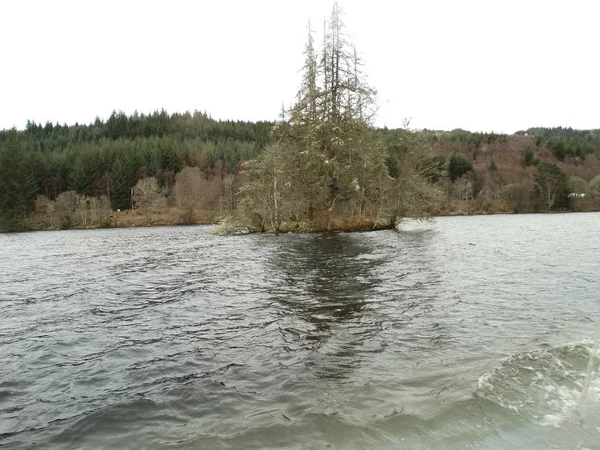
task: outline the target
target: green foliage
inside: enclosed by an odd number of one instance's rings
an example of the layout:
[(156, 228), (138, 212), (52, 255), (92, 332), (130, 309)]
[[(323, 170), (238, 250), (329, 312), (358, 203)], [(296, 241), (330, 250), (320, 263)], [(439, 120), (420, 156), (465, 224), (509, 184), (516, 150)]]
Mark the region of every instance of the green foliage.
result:
[(310, 27), (305, 53), (305, 63), (301, 87), (296, 102), (273, 129), (274, 145), (266, 148), (265, 152), (246, 166), (250, 181), (243, 187), (244, 203), (249, 217), (258, 229), (269, 228), (277, 232), (284, 223), (311, 223), (317, 230), (349, 227), (362, 228), (367, 224), (377, 227), (384, 223), (393, 225), (399, 217), (408, 214), (414, 217), (421, 217), (427, 213), (426, 208), (435, 190), (427, 180), (434, 180), (445, 174), (443, 157), (431, 155), (431, 142), (427, 136), (407, 129), (392, 143), (384, 144), (381, 133), (372, 126), (371, 120), (375, 111), (375, 91), (368, 85), (362, 72), (361, 62), (342, 25), (341, 12), (336, 1), (326, 29), (320, 55), (316, 54)]
[(492, 132), (490, 133), (472, 132), (460, 129), (456, 129), (449, 132), (435, 132), (435, 136), (437, 140), (442, 141), (459, 143), (468, 145), (472, 149), (477, 149), (489, 144), (498, 143), (505, 143), (507, 136), (504, 134), (499, 134)]
[(249, 165), (250, 183), (244, 188), (253, 216), (277, 232), (283, 221), (312, 219), (318, 221), (323, 228), (331, 229), (336, 210), (343, 215), (350, 209), (356, 209), (360, 216), (373, 200), (377, 183), (385, 173), (385, 152), (368, 118), (372, 115), (374, 91), (367, 85), (360, 70), (360, 63), (343, 30), (340, 10), (335, 2), (320, 55), (316, 55), (310, 30), (305, 53), (306, 60), (302, 85), (294, 105), (274, 128), (273, 133), (275, 144)]
[(521, 165), (524, 167), (528, 167), (530, 166), (539, 164), (539, 159), (536, 158), (534, 153), (532, 149), (528, 147), (523, 153), (522, 156), (522, 160)]
[(131, 189), (133, 186), (133, 176), (132, 171), (123, 157), (118, 157), (115, 160), (111, 169), (110, 190), (110, 194), (111, 205), (113, 210), (130, 208), (131, 203)]
[(471, 161), (460, 155), (453, 153), (449, 161), (448, 166), (448, 176), (453, 182), (460, 178), (468, 172), (474, 173), (474, 170)]
[(92, 181), (89, 172), (90, 167), (85, 165), (81, 158), (77, 158), (69, 176), (69, 187), (73, 190), (80, 194), (84, 194), (84, 195), (89, 193)]
[(134, 113), (131, 117), (116, 111), (105, 121), (97, 119), (91, 124), (70, 126), (48, 123), (44, 126), (28, 120), (24, 131), (10, 130), (0, 131), (0, 215), (3, 229), (12, 230), (24, 227), (37, 193), (54, 200), (63, 192), (70, 190), (89, 197), (110, 196), (113, 208), (130, 208), (130, 189), (138, 179), (148, 176), (156, 176), (167, 191), (172, 187), (175, 174), (185, 166), (193, 166), (210, 173), (218, 166), (220, 171), (233, 171), (241, 162), (255, 157), (269, 140), (272, 122), (215, 121), (203, 113), (166, 114), (165, 110), (148, 115)]
[(384, 134), (384, 139), (387, 140), (387, 152), (386, 165), (388, 169), (388, 173), (391, 177), (396, 179), (401, 176), (399, 164), (399, 160), (402, 160), (409, 155), (412, 163), (411, 167), (421, 176), (433, 183), (447, 175), (446, 160), (442, 154), (437, 154), (432, 152), (433, 144), (433, 136), (425, 132), (410, 130), (406, 122), (407, 127), (403, 129), (402, 133)]
[(567, 155), (569, 153), (563, 141), (557, 141), (553, 142), (549, 142), (548, 146), (551, 148), (553, 156), (558, 160), (560, 161), (564, 161), (564, 159)]
[(493, 171), (498, 171), (497, 166), (494, 160), (492, 159), (489, 165), (488, 170)]
[(37, 159), (32, 152), (24, 151), (18, 141), (16, 131), (11, 129), (5, 139), (4, 146), (0, 148), (0, 230), (7, 231), (13, 231), (25, 228), (27, 216), (33, 209), (37, 190), (36, 167)]
[(566, 209), (570, 207), (569, 200), (568, 178), (565, 172), (556, 165), (548, 162), (543, 162), (539, 164), (536, 174), (534, 175), (536, 196), (540, 208), (545, 209), (549, 211), (553, 209)]
[(568, 179), (568, 184), (567, 186), (570, 193), (580, 194), (584, 194), (588, 192), (589, 188), (588, 184), (582, 177), (573, 176)]
[(267, 146), (265, 150), (254, 160), (249, 161), (245, 166), (245, 170), (251, 179), (241, 189), (243, 200), (242, 205), (248, 207), (250, 223), (256, 228), (263, 230), (269, 227), (274, 231), (279, 231), (284, 218), (291, 218), (294, 214), (293, 208), (296, 212), (307, 209), (307, 205), (302, 203), (302, 197), (296, 196), (292, 188), (291, 171), (295, 168), (291, 167), (292, 161), (291, 155), (285, 153), (280, 146)]
[(551, 128), (535, 127), (524, 131), (520, 131), (515, 134), (523, 134), (534, 135), (536, 140), (536, 144), (539, 148), (545, 142), (557, 160), (562, 161), (568, 156), (583, 160), (587, 154), (594, 154), (600, 158), (600, 129), (588, 130), (577, 130), (569, 127), (567, 128), (559, 127)]
[[(94, 123), (83, 125), (78, 124), (71, 126), (48, 123), (43, 126), (32, 121), (28, 121), (24, 131), (19, 132), (19, 138), (27, 147), (42, 151), (51, 150), (61, 150), (73, 144), (96, 143), (102, 140), (128, 140), (144, 138), (155, 138), (172, 137), (177, 140), (198, 139), (204, 142), (226, 140), (248, 142), (256, 142), (259, 149), (268, 142), (272, 122), (217, 121), (211, 118), (207, 114), (196, 111), (192, 113), (175, 113), (170, 115), (166, 111), (162, 110), (147, 115), (134, 113), (131, 117), (122, 112), (113, 111), (106, 121), (97, 118)], [(0, 132), (0, 145), (3, 139), (5, 132)]]
[[(66, 192), (73, 191), (88, 201), (109, 196), (113, 208), (130, 208), (130, 189), (141, 179), (155, 176), (164, 195), (173, 202), (175, 177), (185, 166), (194, 167), (200, 180), (208, 180), (198, 192), (202, 195), (212, 179), (209, 209), (220, 202), (230, 213), (235, 210), (238, 190), (242, 187), (252, 222), (268, 228), (282, 222), (311, 224), (312, 229), (326, 227), (333, 216), (350, 216), (374, 222), (408, 214), (419, 215), (432, 208), (435, 193), (428, 188), (467, 177), (475, 198), (485, 185), (490, 188), (484, 204), (497, 200), (505, 180), (531, 184), (530, 171), (522, 171), (512, 156), (502, 158), (501, 171), (492, 160), (488, 172), (472, 178), (473, 166), (469, 158), (456, 154), (445, 160), (454, 150), (466, 155), (482, 153), (487, 145), (494, 144), (493, 155), (508, 138), (497, 133), (474, 133), (459, 129), (448, 132), (422, 130), (418, 132), (406, 128), (375, 130), (371, 122), (375, 109), (375, 92), (366, 81), (360, 60), (342, 26), (339, 8), (335, 7), (323, 43), (315, 43), (310, 30), (305, 51), (304, 72), (296, 103), (277, 125), (269, 122), (217, 121), (201, 111), (169, 114), (163, 110), (148, 114), (112, 112), (106, 120), (98, 118), (90, 124), (66, 125), (28, 121), (23, 130), (0, 130), (0, 230), (17, 230), (29, 227), (36, 195), (42, 195), (52, 202)], [(591, 154), (600, 160), (600, 130), (576, 130), (559, 128), (533, 128), (519, 133), (534, 136), (538, 154), (546, 158), (547, 147), (557, 159), (575, 167), (568, 173), (590, 180), (586, 198), (600, 198), (596, 161)], [(536, 189), (515, 187), (514, 201), (520, 210), (532, 210), (532, 199), (543, 209), (568, 208), (568, 197), (542, 195), (543, 180), (549, 169), (538, 170)], [(521, 164), (525, 167), (538, 165), (541, 161), (529, 147), (523, 153)], [(61, 215), (64, 226), (78, 226), (80, 219), (72, 215)], [(73, 193), (60, 198), (65, 209)], [(236, 182), (243, 166), (248, 170)], [(274, 160), (270, 150), (278, 152)], [(251, 183), (244, 187), (247, 175)]]
[(533, 135), (548, 138), (560, 137), (575, 138), (585, 138), (591, 135), (596, 135), (600, 134), (600, 129), (592, 130), (578, 130), (571, 127), (553, 127), (549, 128), (541, 127), (533, 127), (526, 130), (518, 131), (514, 134), (521, 135)]

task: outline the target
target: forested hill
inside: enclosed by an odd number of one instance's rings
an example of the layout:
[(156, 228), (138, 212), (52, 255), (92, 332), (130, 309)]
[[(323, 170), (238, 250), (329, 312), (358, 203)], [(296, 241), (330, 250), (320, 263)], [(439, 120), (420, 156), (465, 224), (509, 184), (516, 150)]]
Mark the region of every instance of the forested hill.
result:
[[(147, 115), (135, 113), (129, 116), (122, 112), (113, 111), (109, 118), (105, 121), (98, 118), (91, 124), (60, 125), (48, 122), (44, 125), (28, 121), (23, 132), (18, 133), (20, 142), (28, 148), (39, 150), (65, 150), (86, 143), (97, 143), (103, 140), (130, 140), (148, 138), (170, 138), (181, 141), (195, 139), (205, 142), (221, 143), (226, 142), (246, 142), (255, 143), (257, 148), (262, 148), (267, 142), (273, 122), (219, 121), (210, 118), (206, 113), (194, 112), (168, 114), (164, 109)], [(0, 131), (0, 142), (5, 141), (10, 130)]]
[(586, 129), (574, 129), (570, 127), (532, 127), (525, 130), (518, 131), (514, 134), (521, 135), (532, 135), (550, 138), (564, 137), (567, 138), (591, 138), (589, 137), (598, 139), (600, 136), (600, 129), (584, 130)]
[[(20, 229), (34, 211), (41, 197), (53, 202), (62, 194), (70, 192), (84, 198), (107, 198), (113, 210), (129, 208), (132, 204), (131, 190), (140, 180), (154, 178), (170, 206), (182, 208), (190, 204), (194, 208), (213, 211), (225, 204), (235, 208), (235, 194), (245, 182), (241, 163), (256, 158), (269, 142), (273, 122), (217, 121), (201, 112), (168, 114), (165, 110), (152, 113), (127, 115), (122, 112), (113, 112), (107, 120), (96, 119), (93, 123), (68, 125), (27, 123), (24, 130), (0, 130), (0, 229)], [(424, 174), (447, 195), (439, 208), (440, 213), (450, 213), (456, 209), (456, 202), (468, 203), (473, 206), (463, 212), (494, 210), (530, 211), (542, 208), (535, 199), (534, 184), (539, 162), (555, 164), (572, 182), (570, 191), (593, 192), (600, 183), (600, 130), (578, 130), (560, 128), (532, 128), (509, 135), (490, 133), (475, 133), (463, 130), (443, 131), (424, 130), (418, 133), (435, 157), (428, 162)], [(395, 152), (401, 151), (407, 136), (415, 133), (402, 129), (386, 129), (379, 130), (392, 161)], [(588, 196), (589, 202), (583, 209), (598, 209), (594, 196)], [(549, 208), (568, 207), (557, 202)]]
[(96, 119), (94, 123), (85, 125), (37, 124), (30, 120), (23, 131), (5, 130), (0, 132), (0, 213), (4, 212), (4, 218), (21, 219), (31, 211), (33, 200), (37, 193), (53, 200), (66, 191), (74, 191), (79, 194), (93, 197), (108, 196), (113, 209), (126, 208), (130, 203), (130, 190), (140, 178), (157, 177), (161, 185), (169, 189), (173, 186), (176, 174), (186, 166), (199, 168), (207, 173), (218, 172), (219, 176), (235, 170), (238, 162), (252, 159), (263, 149), (269, 138), (272, 122), (216, 121), (203, 112), (169, 114), (163, 110), (146, 115), (137, 113), (129, 116), (121, 112), (113, 112), (107, 120)]
[(588, 154), (595, 153), (600, 159), (600, 129), (586, 130), (579, 130), (571, 128), (556, 127), (552, 128), (536, 127), (514, 133), (517, 135), (534, 136), (538, 146), (544, 144), (551, 149), (555, 157), (559, 160), (563, 161), (565, 157), (569, 156), (583, 158)]

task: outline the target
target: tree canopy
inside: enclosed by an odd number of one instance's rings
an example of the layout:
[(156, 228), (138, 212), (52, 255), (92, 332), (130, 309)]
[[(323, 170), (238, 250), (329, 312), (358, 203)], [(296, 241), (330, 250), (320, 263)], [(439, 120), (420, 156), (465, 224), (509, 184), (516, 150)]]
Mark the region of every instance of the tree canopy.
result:
[[(376, 111), (376, 91), (368, 84), (359, 55), (344, 28), (342, 11), (335, 1), (330, 18), (326, 21), (320, 49), (316, 50), (313, 32), (310, 25), (305, 49), (302, 82), (294, 104), (282, 114), (282, 118), (273, 128), (273, 145), (248, 165), (252, 181), (245, 187), (251, 216), (262, 230), (268, 225), (277, 232), (284, 222), (307, 222), (317, 229), (347, 228), (350, 221), (359, 228), (394, 225), (397, 219), (407, 213), (420, 217), (427, 213), (426, 208), (407, 207), (407, 200), (418, 192), (420, 196), (433, 196), (435, 190), (414, 168), (411, 159), (414, 155), (409, 151), (394, 156), (402, 160), (402, 170), (390, 175), (387, 163), (390, 157), (378, 132), (373, 125), (373, 118)], [(426, 207), (427, 201), (419, 203)]]

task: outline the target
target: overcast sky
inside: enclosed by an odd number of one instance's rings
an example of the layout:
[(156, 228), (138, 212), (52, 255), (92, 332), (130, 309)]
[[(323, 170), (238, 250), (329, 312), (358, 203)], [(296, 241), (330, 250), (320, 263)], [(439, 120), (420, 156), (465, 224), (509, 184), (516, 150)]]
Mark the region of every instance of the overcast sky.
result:
[[(118, 1), (45, 1), (0, 0), (0, 58), (0, 128), (23, 128), (27, 118), (40, 122), (92, 122), (96, 116), (107, 118), (113, 110), (148, 112), (163, 108), (170, 112), (204, 110), (219, 119), (275, 120), (283, 104), (290, 105), (297, 90), (308, 18), (321, 29), (323, 17), (329, 16), (333, 2), (324, 0)], [(381, 108), (376, 123), (381, 126), (400, 127), (404, 118), (412, 118), (413, 127), (434, 129), (512, 132), (532, 126), (571, 126), (575, 128), (600, 128), (600, 1), (424, 0), (340, 0), (347, 26), (364, 61), (370, 84), (378, 90)]]

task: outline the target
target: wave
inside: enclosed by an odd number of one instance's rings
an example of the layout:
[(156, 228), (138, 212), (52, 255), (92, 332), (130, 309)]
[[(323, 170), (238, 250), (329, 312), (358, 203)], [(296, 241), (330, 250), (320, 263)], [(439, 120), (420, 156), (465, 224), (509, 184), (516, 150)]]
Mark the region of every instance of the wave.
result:
[[(584, 342), (514, 354), (503, 360), (499, 366), (479, 377), (475, 396), (494, 403), (522, 418), (544, 426), (559, 427), (567, 421), (584, 422), (586, 410), (599, 408), (600, 404), (600, 377), (598, 373), (598, 349), (593, 347), (592, 342)], [(586, 379), (589, 385), (586, 390)]]
[(425, 220), (413, 219), (408, 218), (402, 220), (397, 227), (399, 231), (408, 232), (417, 232), (432, 231), (436, 229), (436, 224), (435, 219), (429, 220)]

